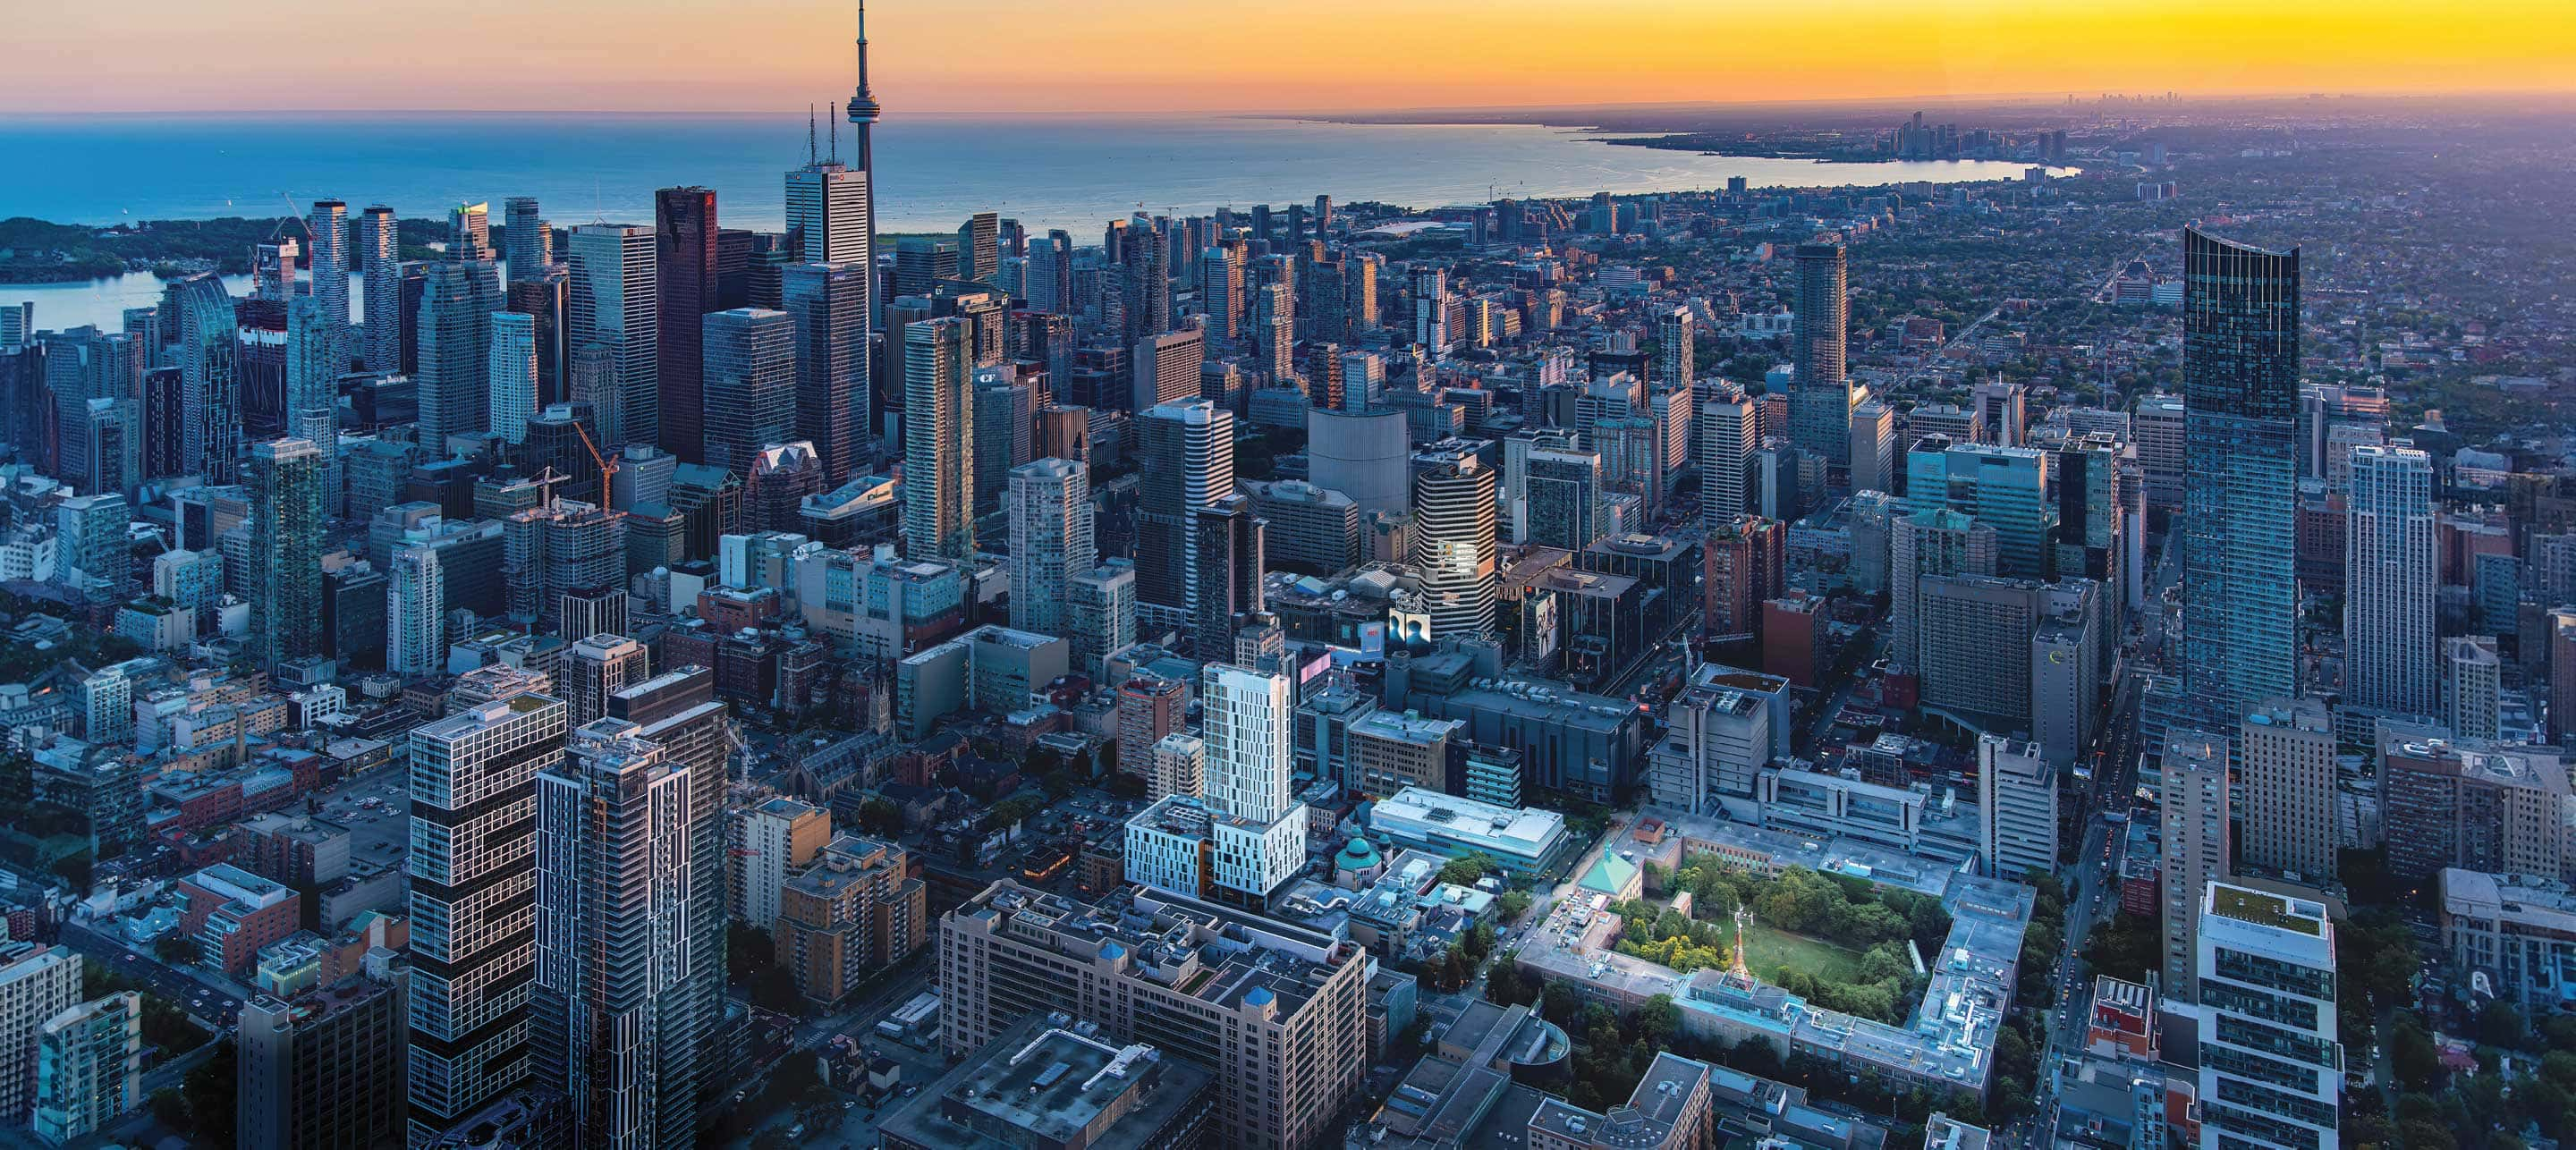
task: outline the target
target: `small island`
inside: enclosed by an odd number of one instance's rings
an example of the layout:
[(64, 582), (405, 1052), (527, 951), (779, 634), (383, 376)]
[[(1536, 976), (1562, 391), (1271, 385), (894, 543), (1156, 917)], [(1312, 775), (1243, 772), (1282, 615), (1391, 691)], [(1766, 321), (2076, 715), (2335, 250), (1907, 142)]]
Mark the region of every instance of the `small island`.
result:
[[(62, 224), (26, 217), (0, 219), (0, 285), (77, 282), (148, 270), (166, 277), (209, 271), (230, 275), (248, 273), (252, 246), (279, 236), (303, 236), (304, 222), (292, 217), (155, 220), (109, 226)], [(426, 258), (432, 254), (428, 245), (443, 238), (445, 224), (439, 220), (398, 220), (402, 258)]]

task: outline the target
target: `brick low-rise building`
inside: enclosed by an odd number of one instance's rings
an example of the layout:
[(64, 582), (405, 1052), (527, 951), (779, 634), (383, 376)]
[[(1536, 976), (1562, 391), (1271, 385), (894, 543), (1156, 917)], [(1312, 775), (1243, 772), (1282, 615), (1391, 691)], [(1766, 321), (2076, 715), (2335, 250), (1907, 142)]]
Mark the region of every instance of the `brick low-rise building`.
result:
[(926, 886), (908, 873), (908, 856), (900, 846), (855, 835), (836, 836), (813, 865), (787, 882), (781, 890), (774, 940), (778, 962), (787, 969), (807, 1000), (833, 1005), (874, 972), (903, 960), (927, 942)]
[(258, 950), (300, 929), (300, 898), (291, 888), (229, 864), (214, 864), (180, 880), (174, 888), (183, 905), (178, 931), (198, 944), (201, 961), (237, 978), (248, 974), (256, 962)]

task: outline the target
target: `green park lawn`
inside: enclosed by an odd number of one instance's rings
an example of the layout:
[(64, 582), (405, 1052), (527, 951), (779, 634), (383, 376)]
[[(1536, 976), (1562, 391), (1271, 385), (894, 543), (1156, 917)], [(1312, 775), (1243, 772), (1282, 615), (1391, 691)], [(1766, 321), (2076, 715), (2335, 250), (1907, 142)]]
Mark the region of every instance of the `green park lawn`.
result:
[(1770, 927), (1757, 922), (1746, 930), (1747, 964), (1753, 974), (1767, 982), (1778, 982), (1782, 970), (1797, 969), (1823, 981), (1848, 982), (1857, 977), (1861, 956), (1858, 952), (1827, 941)]

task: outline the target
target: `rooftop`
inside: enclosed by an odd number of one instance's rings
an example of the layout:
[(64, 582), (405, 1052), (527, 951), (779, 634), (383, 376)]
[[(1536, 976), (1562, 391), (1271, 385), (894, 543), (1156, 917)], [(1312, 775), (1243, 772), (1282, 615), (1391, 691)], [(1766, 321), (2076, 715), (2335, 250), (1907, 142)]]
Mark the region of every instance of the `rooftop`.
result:
[(2221, 883), (2212, 883), (2207, 894), (2208, 913), (2260, 926), (2321, 937), (2324, 933), (2325, 913), (2322, 906), (2267, 892)]
[(1282, 1018), (1299, 1012), (1321, 984), (1358, 953), (1354, 944), (1295, 923), (1169, 893), (1123, 888), (1090, 905), (1003, 880), (950, 914), (952, 921), (981, 922), (1021, 943), (1049, 949), (1079, 963), (1116, 963), (1123, 975), (1156, 983), (1211, 1005), (1233, 1009), (1275, 1007)]
[(1490, 844), (1524, 854), (1546, 852), (1567, 833), (1563, 815), (1539, 809), (1505, 807), (1418, 787), (1408, 787), (1373, 806), (1370, 825), (1384, 834), (1400, 830), (1434, 833), (1470, 845)]
[(909, 1141), (936, 1147), (987, 1146), (1018, 1141), (994, 1132), (1005, 1129), (1044, 1145), (1085, 1145), (1095, 1150), (1119, 1150), (1150, 1145), (1152, 1136), (1189, 1107), (1204, 1104), (1209, 1074), (1185, 1062), (1167, 1059), (1155, 1047), (1140, 1044), (1114, 1045), (1101, 1039), (1098, 1026), (1058, 1015), (1029, 1017), (931, 1084), (920, 1098), (887, 1117), (884, 1126)]

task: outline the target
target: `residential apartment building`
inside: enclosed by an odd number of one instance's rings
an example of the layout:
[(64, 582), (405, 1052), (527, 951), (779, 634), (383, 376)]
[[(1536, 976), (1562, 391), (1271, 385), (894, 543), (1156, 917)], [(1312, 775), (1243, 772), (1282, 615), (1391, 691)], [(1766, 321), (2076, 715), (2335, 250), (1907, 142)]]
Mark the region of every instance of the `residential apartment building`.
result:
[(1116, 1041), (1150, 1043), (1214, 1076), (1217, 1102), (1212, 1142), (1255, 1150), (1318, 1150), (1340, 1144), (1342, 1117), (1367, 1064), (1365, 1004), (1368, 963), (1361, 946), (1291, 924), (1176, 896), (1123, 892), (1097, 905), (1085, 905), (1001, 880), (941, 920), (939, 953), (946, 1004), (942, 1043), (950, 1055), (964, 1057), (1034, 1014), (1056, 1011), (1096, 1021)]

